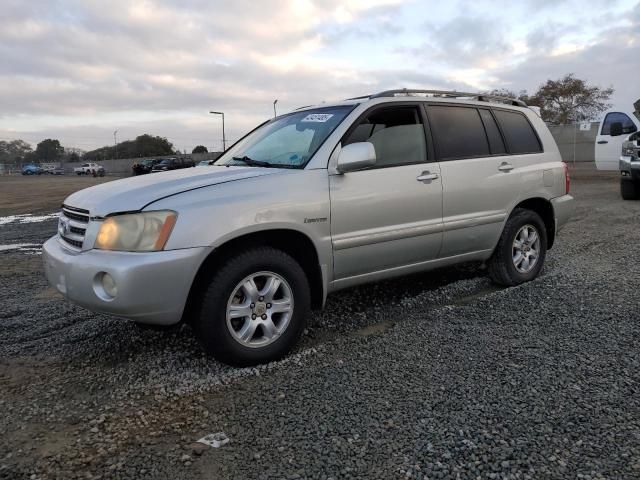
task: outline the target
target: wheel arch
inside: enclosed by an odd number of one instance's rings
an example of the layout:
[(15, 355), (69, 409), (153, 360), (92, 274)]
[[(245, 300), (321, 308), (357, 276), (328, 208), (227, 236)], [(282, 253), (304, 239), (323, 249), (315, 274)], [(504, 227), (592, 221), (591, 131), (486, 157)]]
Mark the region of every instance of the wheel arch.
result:
[(519, 208), (530, 210), (536, 212), (542, 219), (545, 225), (547, 236), (547, 249), (551, 249), (554, 243), (556, 230), (555, 221), (555, 216), (552, 204), (549, 200), (539, 197), (534, 197), (522, 201), (515, 206), (512, 212)]
[(211, 251), (199, 267), (191, 286), (183, 314), (183, 321), (189, 321), (197, 308), (200, 296), (216, 270), (225, 260), (238, 251), (260, 246), (269, 246), (281, 250), (290, 255), (300, 264), (307, 276), (310, 288), (312, 308), (317, 309), (322, 308), (326, 295), (324, 282), (317, 249), (312, 240), (305, 234), (297, 230), (281, 228), (248, 233), (229, 239)]

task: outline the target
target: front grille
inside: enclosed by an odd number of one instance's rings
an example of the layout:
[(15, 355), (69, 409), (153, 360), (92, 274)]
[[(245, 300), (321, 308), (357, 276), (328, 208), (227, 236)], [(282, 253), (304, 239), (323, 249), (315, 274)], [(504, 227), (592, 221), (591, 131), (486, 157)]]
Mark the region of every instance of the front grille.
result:
[(61, 235), (62, 240), (63, 240), (67, 243), (77, 248), (82, 248), (83, 242), (79, 240), (75, 240), (65, 236)]
[(63, 205), (60, 217), (59, 230), (59, 235), (63, 242), (77, 249), (82, 249), (88, 223), (90, 218), (89, 211), (84, 209)]
[(70, 219), (72, 219), (84, 223), (88, 223), (89, 219), (89, 211), (82, 211), (79, 209), (72, 209), (66, 206), (63, 206), (63, 212), (62, 210), (63, 215)]

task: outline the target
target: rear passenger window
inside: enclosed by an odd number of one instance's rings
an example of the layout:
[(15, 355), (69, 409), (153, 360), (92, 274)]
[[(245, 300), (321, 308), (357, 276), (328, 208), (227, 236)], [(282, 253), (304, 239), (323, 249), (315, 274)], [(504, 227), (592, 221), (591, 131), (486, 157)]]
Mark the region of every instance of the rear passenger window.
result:
[(484, 127), (477, 109), (468, 107), (446, 106), (428, 106), (429, 120), (434, 136), (440, 160), (484, 156), (489, 156), (489, 147)]
[(531, 125), (525, 116), (521, 113), (502, 110), (494, 110), (495, 117), (500, 125), (509, 149), (509, 153), (513, 154), (534, 153), (543, 152), (540, 143)]
[(376, 162), (375, 167), (387, 167), (426, 162), (426, 143), (423, 123), (417, 107), (409, 106), (382, 108), (373, 112), (360, 122), (343, 143), (344, 146), (358, 142), (369, 142), (373, 144), (376, 152)]
[(481, 108), (479, 111), (485, 128), (489, 143), (491, 154), (502, 154), (506, 153), (504, 142), (502, 136), (490, 111)]

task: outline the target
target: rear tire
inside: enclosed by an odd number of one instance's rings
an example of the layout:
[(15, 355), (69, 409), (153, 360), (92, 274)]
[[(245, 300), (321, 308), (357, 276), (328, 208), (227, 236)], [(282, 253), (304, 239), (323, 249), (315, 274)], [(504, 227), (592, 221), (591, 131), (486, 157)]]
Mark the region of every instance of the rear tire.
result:
[(636, 200), (640, 197), (639, 186), (637, 182), (630, 179), (620, 179), (620, 187), (621, 195), (622, 199), (627, 200)]
[[(310, 289), (308, 280), (302, 267), (288, 253), (269, 247), (257, 247), (241, 253), (225, 262), (213, 275), (201, 298), (200, 312), (195, 316), (193, 324), (197, 337), (208, 354), (225, 363), (236, 366), (247, 366), (274, 361), (286, 355), (297, 342), (303, 333), (310, 310)], [(269, 289), (267, 283), (273, 278), (271, 285), (279, 285)]]
[(514, 286), (532, 280), (537, 277), (543, 266), (546, 257), (547, 243), (547, 234), (544, 222), (536, 212), (530, 210), (518, 208), (512, 213), (505, 226), (497, 246), (488, 264), (488, 273), (493, 282), (502, 286)]

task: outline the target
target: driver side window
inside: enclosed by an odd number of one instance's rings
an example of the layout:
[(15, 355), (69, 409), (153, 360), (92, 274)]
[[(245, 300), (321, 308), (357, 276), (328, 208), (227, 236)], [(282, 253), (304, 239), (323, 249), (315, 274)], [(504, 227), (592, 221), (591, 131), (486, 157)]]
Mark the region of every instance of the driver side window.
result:
[(374, 111), (361, 120), (343, 143), (343, 146), (358, 142), (369, 142), (373, 144), (376, 152), (376, 163), (374, 168), (381, 168), (426, 162), (426, 144), (424, 128), (418, 108), (414, 106), (401, 106), (397, 107), (384, 107)]
[(611, 125), (617, 122), (622, 123), (622, 134), (628, 134), (633, 133), (637, 131), (636, 127), (632, 120), (625, 114), (621, 112), (611, 112), (606, 115), (603, 125), (601, 135), (610, 135), (611, 129)]

